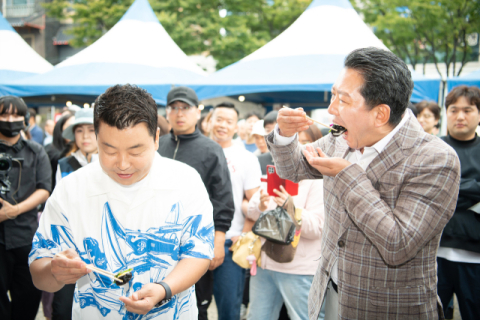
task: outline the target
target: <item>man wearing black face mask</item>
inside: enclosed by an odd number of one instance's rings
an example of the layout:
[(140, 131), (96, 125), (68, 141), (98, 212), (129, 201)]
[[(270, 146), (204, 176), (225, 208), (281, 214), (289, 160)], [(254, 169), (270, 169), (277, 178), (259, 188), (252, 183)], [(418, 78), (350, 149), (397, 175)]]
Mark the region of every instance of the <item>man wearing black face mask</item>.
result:
[[(28, 264), (28, 258), (34, 234), (38, 226), (37, 219), (37, 206), (48, 199), (51, 187), (51, 170), (48, 158), (42, 147), (36, 143), (21, 138), (20, 131), (24, 129), (27, 107), (21, 98), (10, 96), (0, 97), (0, 260), (0, 319), (35, 319), (41, 297), (41, 291), (35, 288), (31, 279)], [(11, 164), (4, 160), (8, 157), (12, 157)], [(8, 290), (10, 294), (10, 299), (7, 294)]]

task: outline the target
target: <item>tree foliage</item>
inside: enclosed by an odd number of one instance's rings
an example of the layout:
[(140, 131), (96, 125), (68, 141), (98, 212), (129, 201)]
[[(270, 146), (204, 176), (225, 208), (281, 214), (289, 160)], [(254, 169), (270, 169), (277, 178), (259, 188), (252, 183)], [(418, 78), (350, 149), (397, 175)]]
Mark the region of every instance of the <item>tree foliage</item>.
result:
[[(237, 61), (259, 48), (278, 35), (295, 21), (311, 2), (311, 0), (159, 0), (149, 0), (150, 3), (160, 22), (172, 38), (187, 55), (197, 54), (212, 55), (217, 61), (217, 68), (221, 68)], [(78, 47), (90, 45), (117, 23), (133, 1), (129, 0), (77, 0), (73, 2), (66, 0), (55, 0), (44, 5), (48, 15), (61, 20), (73, 19), (73, 28), (68, 31), (75, 38), (70, 42), (72, 46)], [(222, 18), (220, 12), (224, 13)]]
[(72, 28), (66, 32), (74, 36), (70, 43), (73, 47), (81, 47), (90, 45), (99, 38), (117, 23), (132, 3), (132, 0), (78, 0), (74, 1), (62, 0), (51, 0), (53, 1), (43, 4), (49, 16), (62, 20), (67, 20), (72, 19), (73, 23)]
[[(424, 65), (428, 62), (434, 63), (441, 77), (458, 76), (468, 60), (471, 49), (467, 41), (468, 34), (480, 33), (480, 1), (464, 0), (372, 0), (358, 1), (350, 0), (356, 9), (364, 15), (364, 21), (374, 27), (375, 34), (396, 54), (411, 64), (415, 69), (417, 65)], [(446, 74), (442, 74), (438, 66), (442, 63), (446, 64)], [(459, 62), (461, 67), (457, 68), (455, 62)]]

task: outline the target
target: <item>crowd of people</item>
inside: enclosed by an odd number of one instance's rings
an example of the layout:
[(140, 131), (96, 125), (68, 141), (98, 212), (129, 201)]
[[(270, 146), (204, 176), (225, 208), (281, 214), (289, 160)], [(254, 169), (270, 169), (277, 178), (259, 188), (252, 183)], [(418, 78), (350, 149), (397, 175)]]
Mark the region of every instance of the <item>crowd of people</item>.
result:
[[(463, 319), (480, 319), (480, 155), (480, 88), (461, 86), (451, 89), (445, 100), (445, 119), (437, 103), (424, 101), (412, 106), (409, 101), (414, 86), (406, 64), (390, 52), (372, 48), (354, 50), (345, 60), (345, 67), (333, 87), (329, 110), (335, 124), (344, 128), (343, 135), (324, 132), (307, 117), (303, 109), (271, 111), (264, 116), (258, 113), (241, 114), (231, 102), (222, 102), (202, 115), (195, 91), (187, 87), (175, 87), (167, 95), (166, 117), (157, 115), (157, 105), (148, 92), (133, 85), (116, 85), (97, 98), (93, 109), (66, 110), (56, 122), (46, 120), (43, 131), (36, 123), (36, 113), (19, 97), (7, 96), (0, 99), (0, 319), (35, 319), (41, 300), (46, 319), (208, 319), (208, 310), (214, 297), (219, 320), (390, 319), (452, 319), (454, 293)], [(250, 256), (257, 240), (262, 248), (247, 269), (234, 258), (239, 246), (263, 216), (289, 203), (295, 208), (291, 217), (297, 227), (292, 258), (285, 260), (282, 251), (267, 250), (271, 241), (262, 237), (249, 244)], [(266, 179), (269, 166), (274, 166), (279, 176), (298, 184), (298, 193), (289, 193), (283, 185), (269, 194)], [(440, 121), (446, 121), (447, 135), (440, 137)]]

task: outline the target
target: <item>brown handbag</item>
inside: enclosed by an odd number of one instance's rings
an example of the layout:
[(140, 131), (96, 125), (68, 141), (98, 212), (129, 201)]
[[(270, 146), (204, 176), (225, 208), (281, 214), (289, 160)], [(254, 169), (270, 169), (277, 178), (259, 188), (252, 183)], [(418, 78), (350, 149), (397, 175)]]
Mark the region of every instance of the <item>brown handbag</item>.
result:
[(295, 225), (295, 233), (293, 241), (289, 244), (281, 244), (273, 242), (268, 240), (263, 244), (262, 249), (266, 254), (269, 257), (273, 260), (280, 263), (286, 263), (291, 262), (294, 258), (301, 233), (301, 222), (302, 208), (295, 208), (293, 198), (289, 197), (286, 203), (283, 207), (291, 217)]

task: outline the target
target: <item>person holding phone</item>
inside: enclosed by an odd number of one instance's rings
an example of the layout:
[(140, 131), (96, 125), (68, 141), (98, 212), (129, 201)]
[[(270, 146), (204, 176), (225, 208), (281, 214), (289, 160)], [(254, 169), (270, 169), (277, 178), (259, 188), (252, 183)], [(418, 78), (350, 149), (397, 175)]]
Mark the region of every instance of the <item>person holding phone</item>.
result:
[[(295, 207), (302, 209), (300, 238), (293, 261), (286, 263), (279, 263), (270, 258), (263, 250), (261, 254), (261, 265), (257, 270), (257, 274), (250, 277), (250, 309), (247, 320), (277, 319), (283, 304), (285, 304), (289, 318), (293, 320), (308, 320), (308, 295), (318, 263), (318, 259), (321, 254), (321, 241), (324, 222), (323, 184), (323, 180), (304, 180), (299, 182), (298, 195), (293, 196)], [(261, 189), (254, 194), (249, 202), (247, 216), (251, 220), (256, 221), (262, 213), (283, 205), (290, 196), (282, 185), (278, 189), (274, 189), (275, 196), (270, 196), (267, 192), (267, 184), (263, 183)], [(310, 143), (321, 137), (320, 130), (314, 124), (310, 130), (302, 133), (302, 142)], [(319, 319), (323, 320), (324, 312), (323, 309)], [(262, 238), (262, 244), (266, 241)]]

